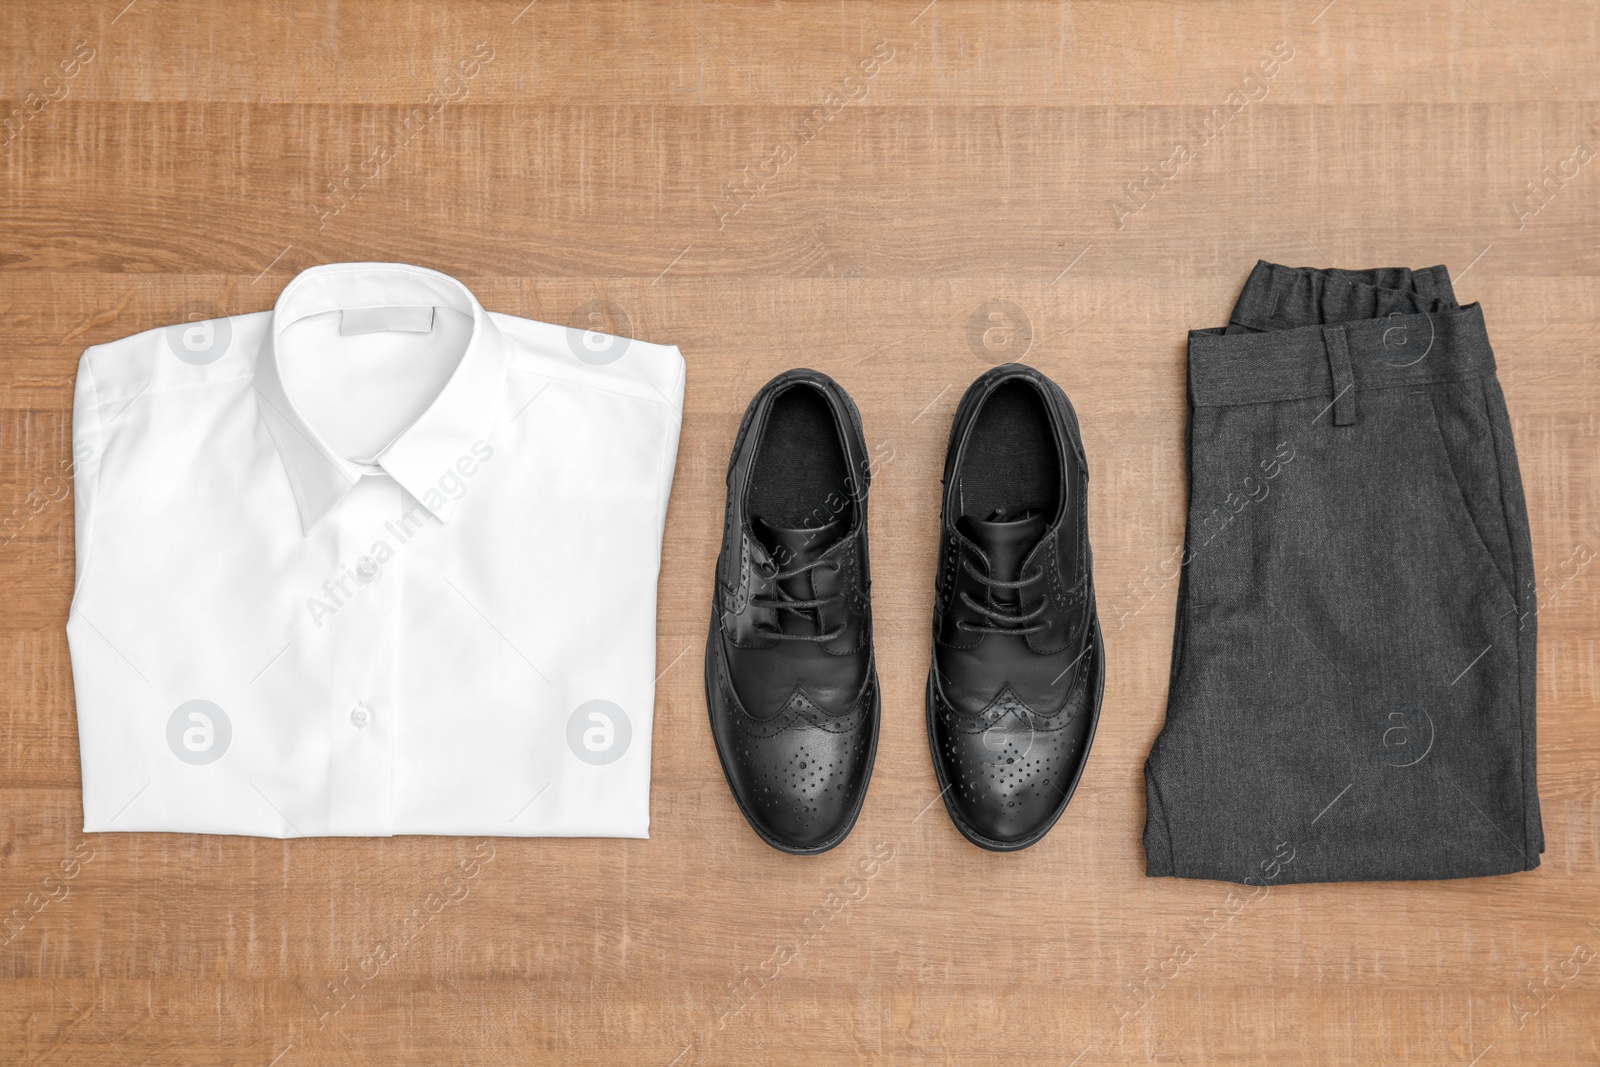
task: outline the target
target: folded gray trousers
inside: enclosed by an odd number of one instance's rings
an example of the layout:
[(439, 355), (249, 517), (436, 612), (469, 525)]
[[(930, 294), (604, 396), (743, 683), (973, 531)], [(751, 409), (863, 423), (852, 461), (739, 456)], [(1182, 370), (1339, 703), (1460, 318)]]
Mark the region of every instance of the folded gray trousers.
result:
[(1544, 846), (1535, 774), (1536, 587), (1525, 502), (1509, 420), (1479, 305), (1457, 306), (1445, 268), (1354, 271), (1289, 268), (1258, 263), (1225, 329), (1191, 331), (1188, 342), (1188, 504), (1166, 721), (1147, 759), (1146, 874), (1262, 884), (1483, 876), (1535, 868)]

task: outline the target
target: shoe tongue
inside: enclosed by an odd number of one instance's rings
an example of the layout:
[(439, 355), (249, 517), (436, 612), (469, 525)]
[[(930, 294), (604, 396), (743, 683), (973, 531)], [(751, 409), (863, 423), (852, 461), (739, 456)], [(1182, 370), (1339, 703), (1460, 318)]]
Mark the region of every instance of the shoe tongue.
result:
[(1019, 509), (1009, 512), (994, 512), (986, 520), (964, 515), (957, 520), (957, 528), (978, 546), (989, 559), (991, 579), (1004, 581), (1016, 581), (1024, 561), (1045, 532), (1047, 519), (1041, 512), (1031, 509)]
[(786, 571), (813, 561), (825, 553), (846, 531), (847, 519), (842, 515), (824, 525), (795, 528), (775, 525), (759, 517), (753, 517), (752, 530), (768, 550), (779, 569)]
[[(843, 515), (824, 525), (797, 528), (773, 525), (758, 517), (752, 517), (753, 532), (766, 547), (779, 571), (790, 572), (821, 557), (846, 532), (847, 520)], [(778, 626), (787, 633), (813, 634), (823, 632), (824, 622), (820, 609), (811, 608), (798, 611), (779, 611)], [(783, 594), (796, 600), (809, 600), (815, 597), (814, 572), (808, 571), (779, 580), (777, 584)]]

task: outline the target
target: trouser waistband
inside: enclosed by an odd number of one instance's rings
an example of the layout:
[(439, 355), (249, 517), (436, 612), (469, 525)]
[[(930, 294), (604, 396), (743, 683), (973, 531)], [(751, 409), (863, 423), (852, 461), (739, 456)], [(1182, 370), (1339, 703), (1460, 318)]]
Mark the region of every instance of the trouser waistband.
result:
[(1397, 312), (1404, 314), (1438, 312), (1458, 307), (1446, 268), (1442, 265), (1414, 271), (1408, 268), (1383, 268), (1363, 270), (1292, 268), (1259, 260), (1242, 290), (1231, 317), (1228, 333), (1270, 330), (1382, 317)]
[(1447, 271), (1441, 266), (1418, 271), (1401, 268), (1356, 271), (1289, 268), (1262, 262), (1257, 265), (1239, 298), (1230, 328), (1189, 332), (1189, 394), (1195, 406), (1226, 406), (1325, 397), (1334, 408), (1335, 422), (1344, 426), (1355, 421), (1355, 397), (1360, 391), (1480, 377), (1494, 372), (1495, 366), (1479, 305), (1456, 306)]

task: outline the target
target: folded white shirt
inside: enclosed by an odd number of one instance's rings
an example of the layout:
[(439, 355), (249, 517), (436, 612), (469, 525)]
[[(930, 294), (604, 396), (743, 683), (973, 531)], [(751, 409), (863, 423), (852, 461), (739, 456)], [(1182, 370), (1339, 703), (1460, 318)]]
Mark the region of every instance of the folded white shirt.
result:
[(335, 264), (311, 268), (290, 281), (272, 311), (173, 325), (88, 349), (80, 361), (74, 412), (77, 581), (67, 626), (80, 727), (85, 831), (184, 831), (268, 836), (434, 834), (646, 837), (655, 675), (655, 611), (662, 533), (679, 437), (685, 369), (678, 349), (486, 312), (462, 283), (432, 270), (396, 264)]

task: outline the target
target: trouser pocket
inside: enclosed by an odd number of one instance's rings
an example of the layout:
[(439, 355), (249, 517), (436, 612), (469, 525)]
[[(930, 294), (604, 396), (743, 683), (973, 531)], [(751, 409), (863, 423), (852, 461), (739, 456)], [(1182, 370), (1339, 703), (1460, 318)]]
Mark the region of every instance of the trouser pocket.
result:
[(1443, 492), (1449, 521), (1474, 534), (1513, 604), (1516, 600), (1517, 576), (1498, 455), (1496, 435), (1484, 380), (1434, 383), (1416, 388), (1426, 399), (1425, 412), (1430, 415), (1434, 433), (1427, 443), (1437, 449), (1439, 474), (1449, 474), (1441, 489), (1453, 486), (1455, 492)]

